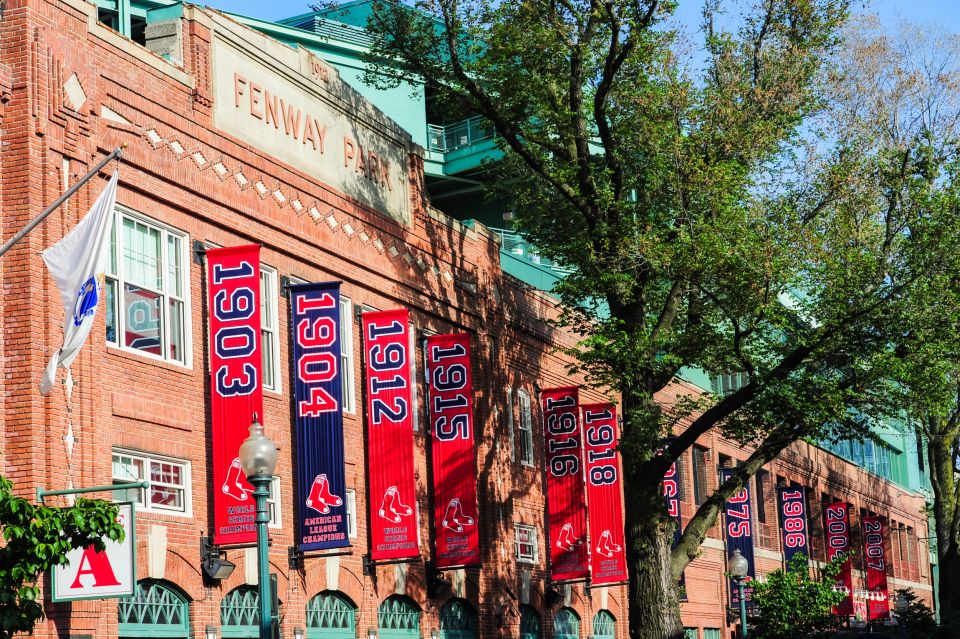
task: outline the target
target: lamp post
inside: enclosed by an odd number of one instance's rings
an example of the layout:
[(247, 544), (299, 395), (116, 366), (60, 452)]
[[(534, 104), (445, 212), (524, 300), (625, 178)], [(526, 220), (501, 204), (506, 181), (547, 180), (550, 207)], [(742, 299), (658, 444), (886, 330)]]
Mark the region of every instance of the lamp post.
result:
[(256, 508), (255, 522), (257, 529), (258, 581), (260, 611), (260, 639), (272, 639), (272, 622), (271, 599), (269, 588), (269, 569), (267, 525), (270, 521), (266, 501), (269, 494), (269, 487), (277, 461), (277, 448), (274, 442), (265, 436), (263, 427), (255, 412), (249, 430), (249, 435), (239, 447), (239, 461), (248, 480), (254, 488), (253, 494)]
[(731, 576), (737, 585), (739, 592), (739, 599), (741, 630), (741, 637), (745, 639), (748, 637), (747, 618), (744, 583), (749, 570), (749, 564), (746, 558), (741, 554), (739, 549), (734, 549), (733, 553), (728, 562), (728, 568)]

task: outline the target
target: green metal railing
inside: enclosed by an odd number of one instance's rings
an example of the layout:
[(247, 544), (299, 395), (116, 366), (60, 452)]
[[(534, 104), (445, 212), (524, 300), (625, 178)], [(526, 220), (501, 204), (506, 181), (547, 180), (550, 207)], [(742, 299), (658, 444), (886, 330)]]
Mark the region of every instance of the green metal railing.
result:
[(487, 227), (501, 239), (501, 251), (528, 262), (554, 271), (562, 275), (571, 273), (572, 269), (562, 266), (551, 260), (540, 255), (539, 251), (536, 246), (527, 241), (522, 235), (512, 230)]
[(469, 146), (479, 141), (492, 138), (494, 134), (493, 128), (486, 119), (480, 116), (476, 116), (447, 126), (428, 124), (428, 144), (429, 150), (444, 153)]

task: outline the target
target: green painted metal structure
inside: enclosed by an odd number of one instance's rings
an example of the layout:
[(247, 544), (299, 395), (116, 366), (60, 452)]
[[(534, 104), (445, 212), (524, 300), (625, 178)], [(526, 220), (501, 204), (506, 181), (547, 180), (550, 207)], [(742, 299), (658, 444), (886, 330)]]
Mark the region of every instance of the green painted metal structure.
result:
[(476, 612), (468, 602), (462, 599), (450, 599), (440, 610), (440, 638), (445, 639), (476, 639), (478, 635), (478, 624)]
[(420, 623), (421, 611), (413, 600), (405, 596), (395, 595), (383, 600), (378, 609), (378, 639), (418, 639), (420, 635)]
[(259, 605), (259, 594), (257, 588), (253, 586), (245, 585), (233, 589), (225, 595), (220, 604), (221, 636), (226, 639), (230, 638), (241, 639), (256, 639), (259, 635), (259, 622), (260, 618)]
[(519, 639), (540, 639), (541, 625), (541, 619), (539, 614), (533, 606), (525, 605), (520, 605), (520, 634)]
[(329, 591), (324, 591), (311, 598), (307, 604), (306, 611), (306, 633), (307, 639), (352, 639), (356, 637), (356, 606), (340, 593)]
[(553, 639), (579, 639), (580, 633), (580, 618), (573, 609), (565, 607), (557, 611), (554, 616), (553, 623)]
[(608, 610), (600, 610), (595, 615), (593, 621), (593, 632), (592, 639), (613, 639), (615, 636), (615, 618)]
[(134, 596), (118, 600), (118, 634), (121, 639), (158, 638), (175, 639), (187, 639), (191, 636), (189, 621), (189, 601), (174, 585), (161, 580), (139, 580)]

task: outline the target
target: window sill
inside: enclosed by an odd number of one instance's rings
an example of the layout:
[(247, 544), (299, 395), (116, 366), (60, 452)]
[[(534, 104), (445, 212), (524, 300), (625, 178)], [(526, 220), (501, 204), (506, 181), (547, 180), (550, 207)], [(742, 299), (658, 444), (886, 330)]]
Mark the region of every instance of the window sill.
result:
[(128, 360), (141, 363), (147, 362), (175, 372), (186, 374), (192, 374), (193, 370), (192, 361), (188, 360), (189, 363), (178, 363), (163, 359), (157, 356), (120, 346), (110, 342), (106, 342), (107, 350), (109, 354), (115, 355)]

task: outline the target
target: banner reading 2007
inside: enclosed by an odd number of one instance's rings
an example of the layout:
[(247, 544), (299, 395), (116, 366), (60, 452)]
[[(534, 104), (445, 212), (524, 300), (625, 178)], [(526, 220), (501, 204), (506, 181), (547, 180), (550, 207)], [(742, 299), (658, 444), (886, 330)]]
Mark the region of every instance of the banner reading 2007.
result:
[(890, 616), (888, 585), (886, 571), (883, 518), (876, 516), (862, 517), (862, 531), (864, 536), (867, 590), (874, 596), (867, 599), (868, 620), (885, 619)]
[(367, 405), (369, 504), (369, 525), (371, 532), (371, 559), (376, 560), (412, 558), (419, 555), (417, 522), (415, 512), (415, 492), (413, 446), (412, 404), (408, 313), (406, 309), (363, 313), (362, 320), (364, 345)]
[(298, 545), (302, 551), (349, 547), (346, 515), (341, 373), (340, 368), (339, 282), (294, 285), (290, 285), (291, 330), (295, 425), (297, 446), (296, 472), (299, 521)]
[(256, 540), (253, 488), (247, 481), (240, 465), (238, 454), (240, 445), (249, 433), (249, 426), (255, 414), (262, 420), (262, 376), (259, 256), (259, 245), (243, 246), (206, 250), (210, 341), (210, 372), (214, 505), (214, 544), (248, 543)]
[(439, 569), (480, 564), (477, 517), (476, 468), (473, 427), (472, 376), (470, 356), (470, 336), (466, 334), (432, 335), (427, 338), (426, 371), (429, 390), (429, 409), (431, 426), (436, 545), (436, 564)]
[(592, 583), (596, 585), (624, 582), (627, 578), (626, 561), (624, 546), (623, 502), (621, 496), (621, 467), (617, 444), (618, 440), (616, 410), (612, 404), (592, 404), (583, 406), (583, 427), (585, 442), (585, 464), (591, 538), (591, 569)]
[(547, 475), (548, 516), (550, 536), (550, 564), (552, 581), (581, 579), (589, 575), (587, 543), (585, 492), (581, 466), (582, 446), (579, 422), (578, 387), (566, 387), (543, 390), (542, 397), (545, 432), (545, 456)]

